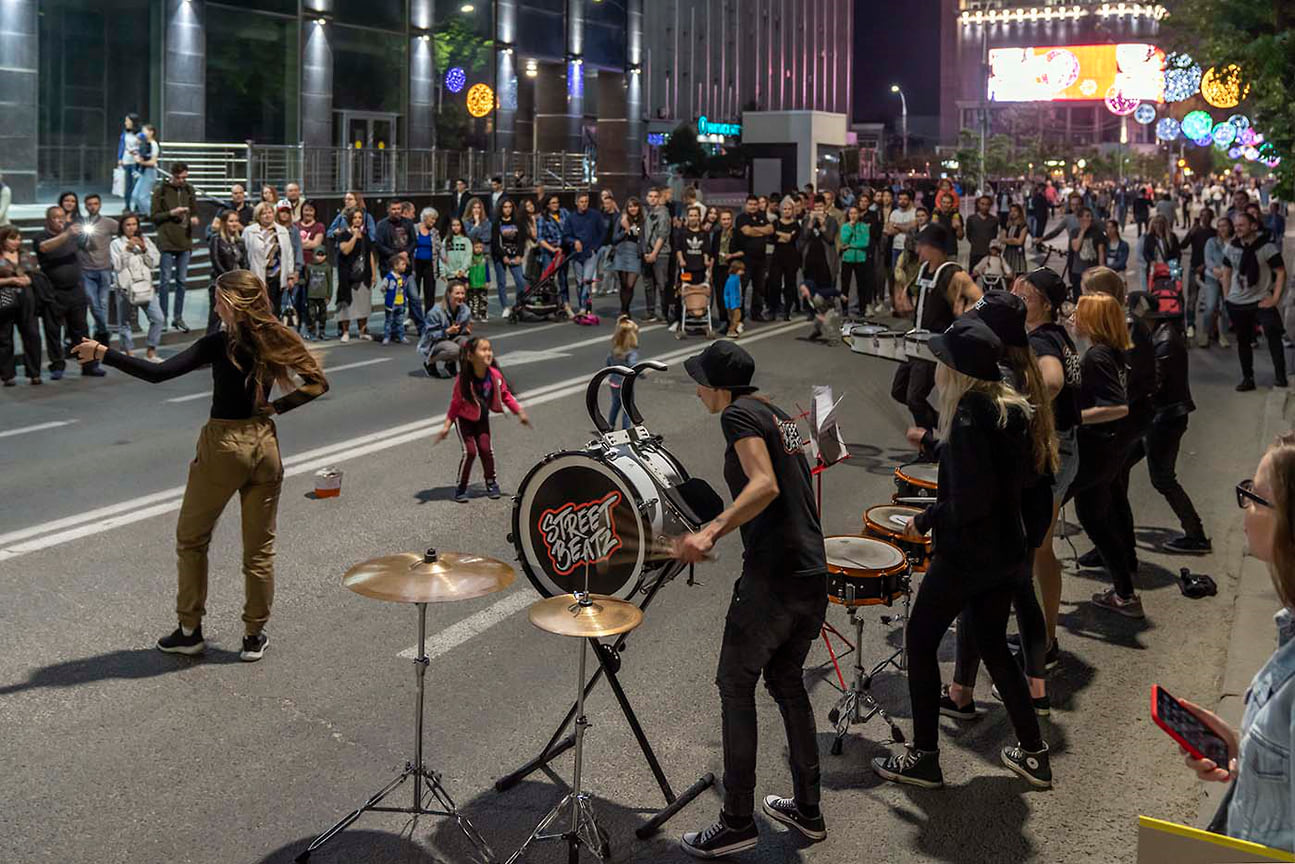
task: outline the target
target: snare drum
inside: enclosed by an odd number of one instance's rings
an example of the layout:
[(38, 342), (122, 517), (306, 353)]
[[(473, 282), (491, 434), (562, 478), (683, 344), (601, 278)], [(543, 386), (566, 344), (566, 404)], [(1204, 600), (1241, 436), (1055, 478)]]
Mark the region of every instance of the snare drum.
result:
[(850, 335), (851, 348), (854, 352), (890, 360), (901, 361), (905, 359), (904, 332), (891, 330), (877, 324), (855, 324)]
[(877, 605), (889, 605), (909, 592), (909, 566), (905, 553), (890, 543), (868, 537), (848, 536), (833, 536), (824, 539), (828, 571), (828, 598), (831, 602), (850, 607)]
[[(923, 507), (927, 502), (934, 503), (936, 496), (938, 480), (938, 463), (917, 462), (901, 465), (894, 470), (894, 481), (897, 490), (891, 501), (897, 504), (912, 504)], [(923, 499), (920, 503), (910, 499)]]
[(933, 334), (929, 331), (921, 330), (908, 331), (904, 336), (904, 352), (906, 358), (926, 360), (932, 362), (938, 362), (929, 345), (929, 341)]
[(868, 508), (864, 516), (864, 535), (885, 541), (897, 547), (906, 554), (914, 572), (925, 573), (932, 549), (932, 543), (929, 533), (921, 540), (913, 540), (904, 535), (906, 525), (922, 510), (914, 507), (894, 505), (879, 505)]

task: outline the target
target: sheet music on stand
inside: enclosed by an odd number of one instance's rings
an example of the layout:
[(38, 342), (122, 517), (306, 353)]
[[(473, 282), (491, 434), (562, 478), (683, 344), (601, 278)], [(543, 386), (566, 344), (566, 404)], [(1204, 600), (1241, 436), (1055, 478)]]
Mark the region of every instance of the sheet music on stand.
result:
[(810, 412), (810, 425), (812, 453), (818, 463), (824, 466), (830, 466), (847, 459), (849, 455), (836, 416), (836, 409), (841, 400), (833, 401), (831, 385), (814, 385)]

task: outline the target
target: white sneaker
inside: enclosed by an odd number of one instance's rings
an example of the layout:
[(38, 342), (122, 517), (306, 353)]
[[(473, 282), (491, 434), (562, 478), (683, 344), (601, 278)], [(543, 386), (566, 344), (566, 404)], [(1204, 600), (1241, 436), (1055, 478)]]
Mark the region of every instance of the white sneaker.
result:
[(504, 307), (502, 311), (502, 319), (507, 320), (512, 316), (512, 307)]
[(345, 343), (350, 341), (349, 331), (342, 333), (340, 338), (340, 342)]
[(668, 329), (672, 333), (676, 332), (679, 328), (679, 323), (676, 321), (674, 321), (669, 324)]
[(737, 327), (737, 332), (739, 335), (745, 333), (745, 328), (744, 323), (740, 321)]
[(1225, 332), (1220, 328), (1218, 339), (1219, 347), (1226, 348), (1230, 348), (1230, 342), (1227, 337)]

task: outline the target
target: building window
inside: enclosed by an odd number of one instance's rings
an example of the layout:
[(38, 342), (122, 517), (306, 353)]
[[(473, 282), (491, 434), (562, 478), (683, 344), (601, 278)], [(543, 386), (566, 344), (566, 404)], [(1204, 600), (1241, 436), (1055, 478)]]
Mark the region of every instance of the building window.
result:
[(624, 0), (603, 0), (599, 2), (585, 5), (584, 55), (586, 64), (620, 71), (624, 69), (626, 53), (625, 49), (627, 22)]
[(296, 112), (299, 75), (297, 66), (299, 31), (297, 20), (214, 6), (208, 6), (206, 22), (206, 135), (210, 141), (252, 141), (263, 144), (283, 144), (297, 141)]
[(408, 78), (407, 41), (403, 35), (379, 33), (350, 27), (330, 25), (330, 43), (334, 60), (333, 83), (333, 108), (399, 114), (403, 114), (407, 98)]
[[(482, 118), (472, 118), (466, 108), (467, 94), (476, 83), (495, 87), (495, 60), (493, 34), (492, 2), (488, 0), (435, 0), (433, 43), (435, 50), (436, 83), (439, 107), (436, 117), (437, 145), (446, 149), (485, 148), (493, 121), (493, 112)], [(462, 69), (465, 79), (452, 89), (446, 86), (446, 75), (452, 69)]]

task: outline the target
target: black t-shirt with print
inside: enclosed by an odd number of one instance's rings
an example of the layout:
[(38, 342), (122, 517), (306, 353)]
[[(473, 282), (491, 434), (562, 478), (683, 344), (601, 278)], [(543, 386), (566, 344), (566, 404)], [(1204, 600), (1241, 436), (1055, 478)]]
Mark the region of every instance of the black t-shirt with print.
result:
[(1093, 407), (1123, 406), (1128, 404), (1127, 393), (1127, 366), (1124, 352), (1103, 344), (1093, 344), (1082, 358), (1082, 381), (1080, 391), (1080, 408), (1085, 409)]
[(744, 253), (744, 257), (748, 259), (765, 259), (765, 245), (769, 238), (765, 236), (756, 236), (750, 237), (742, 234), (742, 227), (762, 228), (768, 224), (768, 220), (765, 214), (757, 211), (753, 214), (743, 213), (738, 216), (734, 224), (735, 230), (741, 238), (741, 248)]
[(1082, 383), (1081, 360), (1069, 335), (1063, 327), (1055, 323), (1046, 323), (1029, 332), (1030, 345), (1038, 357), (1052, 356), (1059, 361), (1063, 370), (1063, 386), (1053, 401), (1054, 416), (1056, 429), (1059, 433), (1068, 431), (1080, 423), (1079, 392)]
[(683, 270), (691, 275), (690, 281), (696, 283), (705, 282), (705, 259), (711, 247), (711, 238), (709, 232), (704, 229), (693, 230), (685, 228), (676, 230), (672, 243), (673, 249), (683, 254)]
[(826, 573), (824, 542), (813, 491), (809, 464), (802, 451), (804, 442), (794, 420), (775, 406), (750, 396), (739, 396), (721, 414), (721, 423), (727, 444), (724, 460), (724, 477), (735, 500), (748, 483), (735, 447), (736, 442), (745, 437), (759, 437), (765, 442), (780, 493), (759, 515), (740, 527), (746, 562), (789, 575), (808, 576)]

